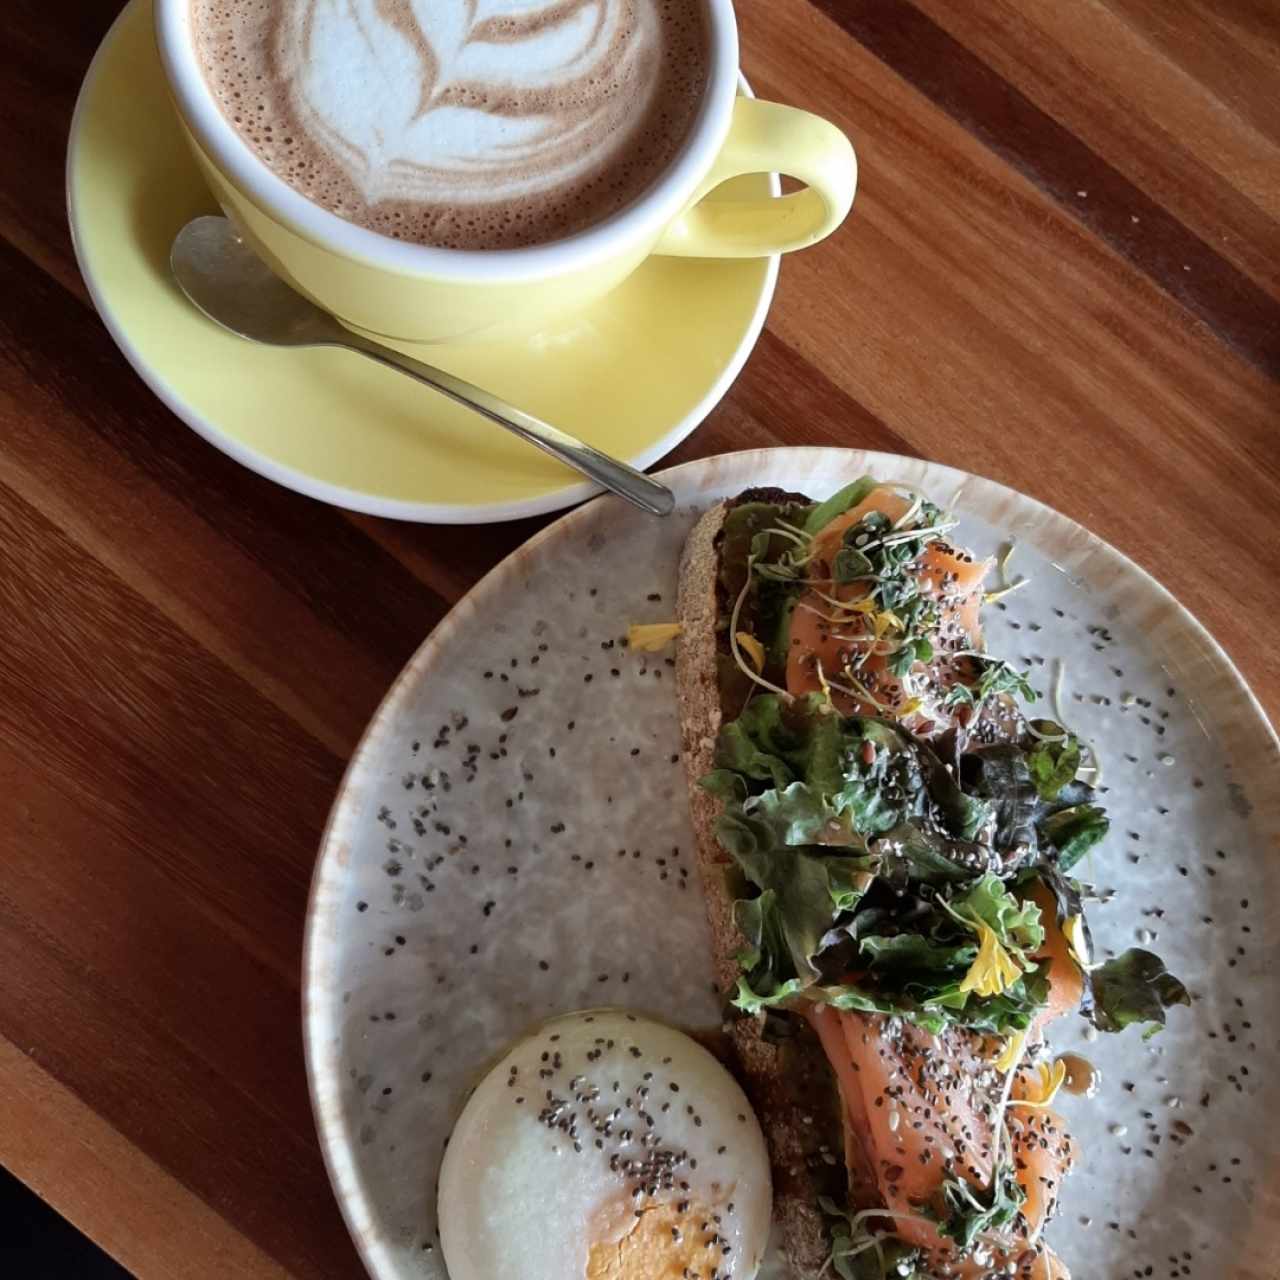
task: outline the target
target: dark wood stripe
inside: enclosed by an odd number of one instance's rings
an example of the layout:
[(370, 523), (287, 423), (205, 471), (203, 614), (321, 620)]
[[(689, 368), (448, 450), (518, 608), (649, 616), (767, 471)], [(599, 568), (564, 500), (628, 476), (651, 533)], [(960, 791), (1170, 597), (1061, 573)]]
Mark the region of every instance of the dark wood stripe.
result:
[[(388, 681), (452, 603), (433, 591), (336, 509), (280, 488), (229, 459), (179, 422), (132, 373), (96, 314), (7, 243), (0, 241), (0, 282), (7, 304), (0, 312), (0, 385), (26, 380), (32, 388), (25, 395), (56, 407), (41, 414), (47, 428), (94, 432), (169, 497), (176, 496), (227, 543), (259, 564), (276, 582), (303, 601), (316, 616), (383, 661)], [(353, 608), (353, 588), (364, 605)]]
[[(0, 887), (0, 963), (11, 986), (0, 1014), (0, 1032), (15, 1045), (26, 1046), (41, 1068), (127, 1137), (128, 1142), (184, 1185), (291, 1276), (311, 1280), (355, 1280), (366, 1275), (334, 1201), (315, 1142), (298, 1123), (287, 1127), (263, 1112), (277, 1099), (252, 1095), (235, 1077), (211, 1069), (199, 1045), (192, 1047), (183, 1037), (200, 1019), (195, 997), (189, 997), (185, 1011), (143, 1009), (127, 972), (104, 981), (97, 965), (67, 951), (61, 918), (46, 929), (12, 903), (6, 890)], [(259, 1022), (268, 1016), (279, 1030), (265, 1037), (241, 1025), (230, 1034), (252, 1047), (258, 1061), (272, 1054), (291, 1078), (280, 1094), (306, 1104), (306, 1082), (300, 1065), (297, 993), (264, 984), (248, 965), (232, 960), (219, 986), (207, 992), (208, 1006), (235, 1004)], [(198, 1230), (191, 1234), (192, 1264), (186, 1275), (231, 1275)], [(109, 1216), (115, 1198), (133, 1198), (136, 1188), (104, 1186), (97, 1190), (97, 1220), (77, 1223), (91, 1235)], [(215, 932), (207, 921), (180, 909), (172, 917), (194, 931)], [(192, 1223), (175, 1215), (164, 1222), (173, 1233), (192, 1233)], [(178, 972), (186, 960), (182, 950), (168, 946)], [(118, 946), (146, 947), (151, 941), (135, 935)], [(171, 1213), (169, 1204), (147, 1204), (152, 1215)], [(50, 1199), (56, 1206), (62, 1174), (57, 1174)], [(55, 1037), (47, 1033), (51, 1022), (64, 1029)], [(82, 921), (90, 932), (101, 922)]]
[(811, 0), (816, 7), (1100, 237), (1203, 322), (1236, 353), (1272, 377), (1280, 377), (1280, 304), (1213, 248), (907, 0)]
[(916, 457), (919, 453), (904, 437), (835, 382), (812, 361), (769, 330), (765, 331), (733, 394), (771, 430), (780, 445), (824, 445), (876, 450)]
[[(0, 598), (6, 625), (0, 664), (0, 777), (13, 778), (21, 760), (21, 813), (0, 831), (0, 969), (10, 984), (0, 1032), (19, 1045), (42, 1044), (41, 1024), (60, 1026), (68, 1036), (40, 1054), (41, 1064), (262, 1247), (306, 1276), (356, 1274), (336, 1262), (349, 1256), (315, 1148), (297, 1031), (300, 933), (316, 841), (344, 764), (13, 490), (0, 483), (0, 543), (6, 551)], [(180, 1115), (165, 1105), (138, 1107), (159, 1075), (189, 1083)], [(71, 1024), (72, 1010), (82, 1001), (103, 1013)], [(59, 890), (68, 883), (94, 886), (78, 902)], [(252, 1187), (253, 1170), (271, 1169), (270, 1189)], [(67, 912), (53, 929), (45, 923), (48, 910)], [(203, 1158), (183, 1165), (194, 1145)]]
[(72, 0), (9, 0), (3, 6), (4, 21), (0, 25), (0, 64), (4, 69), (4, 92), (0, 96), (0, 134), (4, 139), (4, 171), (13, 178), (0, 184), (0, 225), (22, 242), (45, 247), (56, 245), (56, 253), (68, 276), (74, 269), (67, 231), (63, 165), (69, 129), (78, 90), (95, 50), (123, 6), (115, 1), (87, 4)]
[[(103, 842), (111, 843), (121, 815), (163, 814), (174, 830), (152, 852), (187, 892), (219, 909), (282, 911), (281, 922), (293, 920), (305, 901), (317, 837), (345, 762), (119, 578), (16, 492), (0, 482), (0, 545), (5, 547), (6, 576), (0, 590), (6, 620), (4, 656), (0, 666), (0, 737), (23, 744), (33, 765), (54, 774), (61, 768), (110, 796), (101, 813)], [(235, 811), (244, 807), (255, 817), (254, 860), (237, 870), (234, 885), (200, 862), (209, 842), (231, 853), (236, 847)], [(235, 807), (207, 779), (224, 777), (235, 792)], [(289, 939), (270, 939), (282, 963), (289, 954)], [(39, 665), (45, 679), (34, 685), (24, 676)], [(150, 830), (160, 834), (159, 816)]]

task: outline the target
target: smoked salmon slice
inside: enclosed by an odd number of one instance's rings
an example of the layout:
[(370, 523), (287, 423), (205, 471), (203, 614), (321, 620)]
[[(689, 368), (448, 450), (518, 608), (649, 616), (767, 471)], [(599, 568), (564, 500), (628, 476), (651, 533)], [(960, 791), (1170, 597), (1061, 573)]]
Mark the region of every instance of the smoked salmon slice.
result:
[[(847, 1012), (810, 1002), (803, 1014), (817, 1033), (835, 1073), (846, 1110), (847, 1129), (858, 1137), (846, 1147), (852, 1173), (869, 1169), (885, 1211), (883, 1227), (923, 1252), (929, 1276), (974, 1280), (1006, 1271), (1010, 1262), (1029, 1276), (1068, 1277), (1065, 1269), (1039, 1239), (1074, 1157), (1074, 1145), (1060, 1118), (1046, 1108), (1020, 1105), (1035, 1089), (1035, 1074), (1019, 1068), (1011, 1081), (995, 1065), (991, 1038), (952, 1027), (935, 1036), (904, 1020)], [(948, 1211), (942, 1192), (946, 1179), (963, 1179), (979, 1197), (988, 1191), (1000, 1143), (1008, 1141), (1015, 1176), (1027, 1196), (1012, 1224), (983, 1236), (968, 1256), (938, 1228)]]
[[(909, 518), (916, 503), (886, 486), (880, 486), (847, 512), (835, 518), (813, 537), (806, 573), (809, 586), (796, 600), (791, 620), (786, 665), (786, 690), (796, 696), (827, 689), (840, 714), (893, 717), (917, 732), (934, 732), (946, 727), (954, 717), (941, 714), (939, 704), (953, 683), (965, 677), (967, 664), (953, 655), (978, 649), (981, 642), (980, 610), (985, 580), (995, 560), (979, 560), (940, 537), (924, 544), (906, 571), (915, 578), (920, 592), (937, 607), (937, 623), (929, 635), (933, 650), (930, 660), (912, 664), (910, 683), (892, 671), (890, 661), (900, 642), (892, 611), (874, 609), (870, 593), (876, 584), (866, 581), (835, 583), (832, 570), (847, 532), (869, 514), (877, 511), (893, 523)], [(929, 707), (912, 710), (921, 700), (914, 687), (930, 689)]]

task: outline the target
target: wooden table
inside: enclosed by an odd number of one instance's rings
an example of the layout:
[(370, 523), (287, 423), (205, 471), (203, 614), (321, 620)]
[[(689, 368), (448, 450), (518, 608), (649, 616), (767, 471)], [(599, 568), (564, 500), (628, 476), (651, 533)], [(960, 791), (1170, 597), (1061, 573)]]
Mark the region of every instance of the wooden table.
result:
[[(174, 423), (126, 365), (92, 311), (74, 265), (63, 209), (63, 150), (77, 85), (120, 0), (9, 0), (0, 29), (5, 177), (0, 196), (0, 998), (0, 1159), (141, 1277), (354, 1277), (362, 1274), (326, 1182), (308, 1108), (299, 1034), (299, 945), (312, 858), (332, 794), (363, 725), (402, 663), (461, 593), (536, 528), (536, 521), (467, 531), (398, 525), (336, 512), (256, 478)], [(740, 0), (746, 70), (761, 94), (811, 108), (845, 125), (859, 149), (862, 185), (850, 224), (830, 242), (786, 261), (766, 335), (734, 388), (677, 459), (760, 445), (834, 442), (929, 456), (1013, 484), (1085, 523), (1166, 582), (1224, 643), (1274, 717), (1279, 708), (1280, 387), (1280, 8), (1256, 0)]]

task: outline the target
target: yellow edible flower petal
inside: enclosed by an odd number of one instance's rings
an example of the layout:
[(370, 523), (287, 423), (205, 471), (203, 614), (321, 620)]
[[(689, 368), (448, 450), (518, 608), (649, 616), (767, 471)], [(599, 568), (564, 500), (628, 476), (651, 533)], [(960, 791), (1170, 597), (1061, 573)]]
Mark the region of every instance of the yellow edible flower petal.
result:
[(885, 610), (873, 613), (871, 619), (874, 634), (877, 639), (883, 638), (891, 629), (901, 632), (905, 630), (901, 621), (893, 612)]
[(629, 649), (636, 652), (656, 653), (667, 647), (673, 640), (682, 634), (683, 628), (681, 623), (634, 624), (629, 626), (627, 639)]
[(1063, 925), (1063, 932), (1068, 944), (1072, 956), (1082, 969), (1088, 969), (1091, 963), (1087, 939), (1084, 929), (1083, 917), (1079, 915), (1074, 915), (1067, 918)]
[(820, 706), (820, 710), (825, 714), (834, 714), (835, 711), (830, 684), (825, 675), (821, 660), (816, 659), (816, 672), (823, 695), (824, 701)]
[(974, 925), (980, 939), (978, 955), (958, 987), (961, 992), (974, 992), (982, 998), (1000, 994), (1022, 975), (1022, 970), (1004, 949), (991, 926), (977, 921)]
[(921, 709), (924, 704), (922, 699), (918, 697), (914, 697), (909, 699), (896, 709), (895, 715), (899, 719), (906, 719)]
[(1007, 1073), (1015, 1067), (1021, 1059), (1025, 1046), (1027, 1031), (1019, 1031), (1010, 1036), (1006, 1041), (1000, 1054), (996, 1059), (994, 1064), (997, 1070)]
[(1066, 1079), (1066, 1064), (1062, 1059), (1058, 1059), (1051, 1065), (1039, 1063), (1036, 1069), (1038, 1078), (1026, 1097), (1010, 1101), (1010, 1105), (1017, 1105), (1033, 1107), (1047, 1107), (1053, 1101)]
[(740, 631), (735, 634), (739, 647), (749, 655), (758, 674), (763, 670), (765, 663), (765, 650), (757, 638), (745, 631)]
[(993, 603), (1009, 595), (1028, 583), (1030, 579), (1023, 577), (1004, 587), (986, 592), (983, 597), (984, 603)]
[(1067, 1076), (1067, 1067), (1065, 1061), (1057, 1058), (1050, 1069), (1042, 1067), (1042, 1077), (1046, 1086), (1044, 1092), (1043, 1100), (1046, 1104), (1052, 1101), (1064, 1084)]

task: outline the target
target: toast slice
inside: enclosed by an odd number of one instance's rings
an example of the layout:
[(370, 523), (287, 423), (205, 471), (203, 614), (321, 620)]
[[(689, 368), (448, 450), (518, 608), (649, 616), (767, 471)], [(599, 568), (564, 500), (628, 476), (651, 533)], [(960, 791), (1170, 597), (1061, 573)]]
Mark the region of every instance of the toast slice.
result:
[[(1188, 994), (1148, 952), (1090, 966), (1070, 934), (1085, 927), (1078, 892), (1065, 874), (1084, 850), (1063, 842), (1062, 817), (1089, 815), (1091, 844), (1105, 834), (1106, 820), (1081, 772), (1082, 744), (1065, 727), (1029, 725), (1014, 694), (1033, 699), (1024, 674), (984, 650), (979, 611), (992, 565), (941, 536), (953, 526), (934, 503), (863, 476), (821, 503), (776, 489), (751, 489), (707, 511), (685, 540), (676, 607), (682, 631), (675, 661), (685, 768), (718, 987), (729, 1005), (728, 1037), (770, 1148), (780, 1241), (794, 1276), (818, 1280), (846, 1259), (875, 1246), (882, 1268), (923, 1267), (930, 1275), (987, 1274), (1066, 1278), (1068, 1272), (1042, 1239), (1076, 1150), (1062, 1119), (1047, 1109), (1063, 1077), (1048, 1065), (1043, 1025), (1078, 1006), (1099, 1030), (1116, 1030), (1086, 998), (1101, 968), (1153, 965), (1161, 985), (1150, 990), (1153, 1026)], [(835, 879), (865, 872), (867, 861), (839, 862), (841, 851), (870, 855), (872, 874), (850, 900), (836, 894)], [(1023, 797), (1030, 779), (1039, 798), (1035, 817), (1008, 826), (1000, 807)], [(710, 792), (700, 784), (720, 761), (727, 771)], [(734, 916), (742, 899), (757, 899), (750, 913)], [(767, 1012), (735, 1015), (735, 1004)], [(877, 968), (879, 956), (907, 957)]]
[[(731, 1022), (730, 1033), (742, 1080), (760, 1119), (769, 1146), (774, 1180), (775, 1215), (786, 1256), (796, 1276), (811, 1280), (827, 1273), (832, 1243), (818, 1197), (825, 1195), (843, 1204), (852, 1198), (863, 1199), (855, 1208), (879, 1203), (862, 1176), (847, 1174), (842, 1111), (836, 1083), (816, 1035), (800, 1018), (777, 1018), (788, 1034), (778, 1038), (763, 1018), (739, 1017)], [(732, 606), (720, 584), (720, 545), (725, 518), (738, 505), (748, 502), (809, 502), (806, 496), (773, 489), (752, 489), (715, 506), (699, 520), (686, 542), (679, 574), (678, 617), (683, 627), (676, 660), (683, 754), (718, 987), (726, 999), (735, 992), (739, 969), (736, 957), (745, 942), (734, 921), (733, 901), (742, 896), (733, 865), (714, 835), (721, 803), (697, 784), (714, 766), (716, 742), (723, 721), (741, 709), (724, 707), (718, 673), (721, 657), (729, 652), (727, 622)]]

